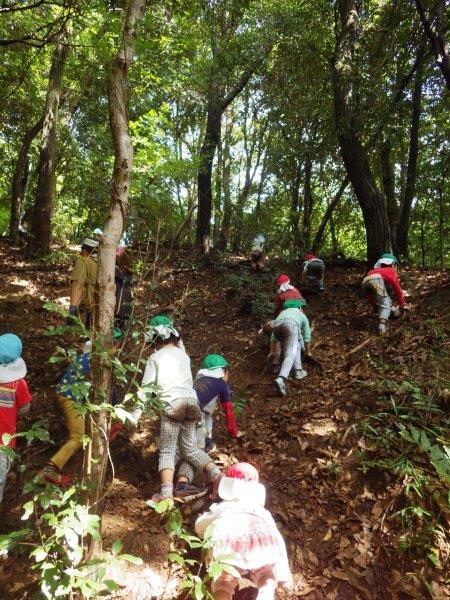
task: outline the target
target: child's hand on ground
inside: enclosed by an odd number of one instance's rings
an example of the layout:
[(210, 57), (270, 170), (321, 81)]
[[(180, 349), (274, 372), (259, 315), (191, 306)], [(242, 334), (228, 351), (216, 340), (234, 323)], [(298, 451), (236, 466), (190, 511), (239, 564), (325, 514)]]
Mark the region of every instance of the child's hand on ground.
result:
[(241, 431), (238, 431), (236, 435), (231, 437), (234, 437), (235, 439), (244, 437), (245, 436), (245, 432)]

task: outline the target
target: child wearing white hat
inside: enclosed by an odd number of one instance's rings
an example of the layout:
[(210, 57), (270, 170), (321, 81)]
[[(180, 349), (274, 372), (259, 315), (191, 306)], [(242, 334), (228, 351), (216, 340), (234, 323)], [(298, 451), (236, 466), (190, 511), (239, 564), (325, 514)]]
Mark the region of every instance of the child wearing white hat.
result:
[(6, 452), (1, 451), (1, 446), (5, 446), (13, 449), (16, 444), (15, 436), (17, 423), (17, 416), (26, 413), (30, 407), (31, 397), (25, 378), (27, 371), (26, 364), (21, 357), (22, 343), (18, 336), (9, 333), (0, 336), (0, 502), (2, 501), (7, 475), (11, 465), (11, 459)]
[(288, 561), (285, 543), (270, 512), (264, 508), (265, 500), (265, 488), (259, 481), (259, 474), (255, 467), (247, 463), (238, 463), (228, 468), (218, 487), (218, 494), (222, 501), (211, 505), (210, 510), (199, 517), (194, 525), (198, 536), (203, 537), (207, 528), (212, 525), (211, 544), (207, 560), (214, 560), (234, 568), (235, 575), (223, 570), (221, 574), (213, 580), (211, 587), (215, 600), (230, 600), (242, 577), (251, 579), (258, 589), (258, 600), (273, 600), (277, 586), (286, 586), (290, 584), (292, 577)]

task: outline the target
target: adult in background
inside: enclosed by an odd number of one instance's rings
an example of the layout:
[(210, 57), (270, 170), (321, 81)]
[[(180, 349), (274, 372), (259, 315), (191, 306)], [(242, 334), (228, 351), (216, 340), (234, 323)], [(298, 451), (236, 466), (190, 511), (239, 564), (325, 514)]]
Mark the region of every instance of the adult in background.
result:
[(97, 265), (96, 258), (94, 253), (98, 246), (98, 241), (86, 237), (82, 242), (81, 255), (77, 260), (70, 276), (71, 287), (70, 292), (69, 325), (72, 321), (71, 317), (77, 317), (83, 320), (87, 328), (92, 325), (92, 317), (95, 301), (95, 287), (97, 275)]
[(323, 261), (311, 253), (307, 253), (304, 257), (302, 276), (302, 283), (308, 283), (312, 289), (318, 292), (322, 292), (324, 289), (324, 279), (325, 265)]

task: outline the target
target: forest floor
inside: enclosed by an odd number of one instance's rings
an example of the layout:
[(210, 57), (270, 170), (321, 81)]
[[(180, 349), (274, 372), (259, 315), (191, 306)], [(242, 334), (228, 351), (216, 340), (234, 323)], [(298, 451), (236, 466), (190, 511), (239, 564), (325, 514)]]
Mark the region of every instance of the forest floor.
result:
[[(266, 352), (258, 347), (255, 335), (261, 320), (256, 314), (273, 290), (273, 275), (287, 268), (294, 284), (299, 282), (298, 266), (275, 263), (264, 276), (252, 275), (248, 262), (238, 256), (200, 261), (180, 252), (175, 259), (162, 261), (158, 268), (158, 287), (142, 281), (135, 292), (138, 315), (173, 310), (195, 373), (205, 353), (219, 352), (231, 362), (230, 382), (235, 391), (245, 391), (245, 410), (238, 420), (246, 436), (237, 441), (227, 437), (222, 414), (214, 424), (220, 464), (246, 459), (256, 465), (267, 488), (268, 505), (286, 541), (296, 588), (287, 597), (321, 600), (450, 598), (448, 550), (448, 521), (444, 520), (446, 536), (440, 547), (441, 563), (433, 567), (422, 547), (399, 552), (396, 543), (402, 522), (390, 516), (406, 504), (405, 480), (386, 469), (361, 469), (362, 454), (374, 450), (364, 436), (368, 418), (384, 408), (388, 392), (404, 403), (405, 393), (392, 390), (406, 381), (419, 386), (424, 397), (432, 397), (448, 411), (448, 374), (444, 362), (448, 330), (450, 283), (448, 272), (401, 269), (402, 286), (409, 292), (410, 312), (392, 324), (386, 337), (376, 336), (376, 318), (358, 294), (364, 266), (331, 264), (327, 266), (325, 292), (320, 296), (309, 295), (305, 312), (314, 325), (313, 354), (323, 364), (323, 371), (305, 365), (309, 376), (300, 382), (290, 381), (288, 397), (280, 398), (266, 366)], [(120, 576), (124, 589), (118, 597), (139, 600), (175, 597), (178, 578), (165, 559), (169, 543), (162, 520), (144, 503), (157, 488), (156, 422), (145, 418), (136, 429), (124, 429), (111, 449), (116, 472), (109, 476), (103, 526), (106, 549), (117, 539), (122, 540), (126, 552), (142, 557), (145, 565), (131, 567)], [(22, 337), (33, 404), (30, 420), (47, 416), (53, 441), (58, 444), (64, 437), (64, 428), (53, 404), (53, 387), (60, 375), (57, 365), (47, 363), (61, 339), (42, 335), (46, 327), (57, 322), (57, 317), (42, 308), (46, 300), (68, 304), (68, 265), (24, 260), (17, 251), (0, 242), (0, 332), (12, 331)], [(27, 468), (23, 474), (15, 467), (9, 475), (2, 510), (0, 534), (20, 526), (23, 483), (52, 455), (52, 446), (36, 441), (31, 446), (17, 445)], [(33, 597), (37, 581), (24, 570), (24, 556), (0, 559), (0, 597), (13, 600)], [(67, 472), (76, 478), (81, 471), (82, 453), (71, 461)]]

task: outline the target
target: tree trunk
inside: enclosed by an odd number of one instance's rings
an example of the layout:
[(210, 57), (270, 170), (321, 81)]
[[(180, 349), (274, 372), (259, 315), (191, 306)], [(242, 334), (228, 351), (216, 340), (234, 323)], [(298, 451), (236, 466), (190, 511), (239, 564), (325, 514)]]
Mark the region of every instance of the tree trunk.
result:
[(330, 203), (323, 217), (315, 236), (314, 240), (312, 244), (312, 252), (317, 253), (320, 249), (322, 245), (324, 233), (328, 223), (331, 219), (334, 211), (338, 205), (349, 183), (348, 175), (343, 181), (339, 189)]
[(28, 171), (29, 165), (28, 154), (32, 143), (41, 129), (43, 124), (43, 119), (39, 119), (24, 135), (14, 171), (12, 184), (11, 201), (10, 230), (10, 237), (13, 243), (17, 243), (19, 236), (19, 228), (20, 220), (28, 177)]
[[(110, 357), (114, 355), (112, 334), (114, 318), (115, 298), (115, 272), (116, 250), (121, 237), (127, 212), (133, 160), (133, 147), (128, 125), (127, 104), (127, 74), (134, 55), (134, 48), (138, 22), (142, 18), (145, 7), (145, 0), (129, 0), (124, 21), (123, 39), (113, 64), (108, 82), (108, 98), (109, 118), (115, 153), (111, 195), (111, 200), (101, 242), (99, 247), (97, 276), (98, 304), (94, 320), (94, 336), (106, 352), (93, 353), (92, 369), (94, 386), (93, 403), (98, 404), (109, 400), (111, 393), (112, 366)], [(109, 421), (107, 412), (94, 413), (90, 414), (90, 439), (85, 466), (84, 480), (88, 484), (87, 505), (91, 513), (102, 516), (102, 494), (108, 458), (108, 445)], [(101, 542), (91, 539), (86, 553), (88, 558), (101, 550)]]
[(230, 232), (232, 213), (231, 190), (231, 148), (232, 134), (234, 122), (232, 105), (226, 108), (225, 119), (225, 130), (224, 137), (223, 160), (223, 215), (222, 224), (220, 232), (218, 246), (222, 251), (226, 251), (228, 245)]
[(401, 257), (408, 259), (409, 253), (409, 230), (411, 210), (415, 194), (419, 145), (419, 134), (421, 111), (422, 90), (423, 78), (423, 46), (418, 51), (421, 56), (419, 65), (416, 74), (412, 99), (412, 110), (410, 136), (409, 152), (406, 177), (405, 189), (401, 208), (395, 247), (396, 253)]
[(306, 155), (305, 166), (304, 195), (303, 226), (302, 225), (303, 233), (303, 246), (305, 250), (309, 249), (311, 238), (311, 220), (313, 205), (313, 199), (311, 183), (312, 171), (313, 164), (310, 157)]
[(295, 178), (292, 185), (291, 194), (291, 219), (292, 233), (295, 250), (299, 250), (302, 243), (302, 238), (299, 227), (300, 194), (301, 172), (301, 166), (300, 161), (296, 161)]
[(386, 139), (381, 134), (380, 145), (380, 154), (381, 174), (387, 213), (392, 239), (396, 239), (399, 215), (399, 209), (395, 194), (395, 176), (391, 156), (392, 147), (390, 138)]
[[(433, 14), (428, 18), (421, 0), (415, 0), (416, 5), (424, 30), (436, 59), (438, 65), (443, 75), (448, 89), (450, 89), (450, 59), (448, 43), (445, 38), (445, 22), (446, 0), (438, 0)], [(433, 21), (435, 26), (433, 31)]]
[(373, 264), (383, 252), (391, 251), (391, 245), (389, 225), (383, 199), (378, 189), (365, 151), (360, 140), (354, 104), (353, 73), (353, 55), (354, 47), (357, 37), (357, 24), (358, 16), (354, 0), (338, 0), (338, 7), (341, 25), (337, 40), (335, 55), (332, 68), (333, 74), (334, 108), (335, 117), (342, 157), (351, 183), (358, 201), (362, 210), (367, 239), (367, 258), (368, 264)]
[(196, 243), (198, 249), (207, 254), (211, 247), (210, 227), (212, 207), (212, 174), (214, 155), (218, 144), (220, 140), (221, 128), (221, 110), (216, 99), (211, 99), (208, 105), (206, 130), (200, 152), (200, 166), (198, 174), (198, 209), (197, 220)]
[(62, 33), (58, 40), (52, 59), (47, 91), (42, 128), (42, 138), (38, 166), (38, 179), (36, 196), (29, 248), (31, 254), (43, 255), (50, 253), (51, 231), (51, 221), (52, 217), (55, 186), (55, 166), (57, 135), (57, 127), (58, 113), (61, 94), (61, 87), (64, 68), (69, 49), (66, 34)]
[(217, 164), (215, 176), (215, 186), (214, 209), (214, 217), (213, 240), (213, 245), (217, 244), (219, 237), (221, 224), (222, 206), (223, 182), (224, 159), (223, 156), (222, 140), (220, 138), (218, 146), (217, 159)]

